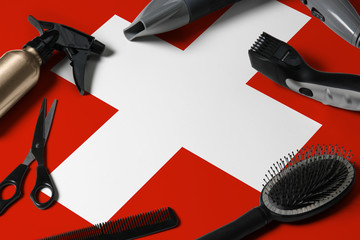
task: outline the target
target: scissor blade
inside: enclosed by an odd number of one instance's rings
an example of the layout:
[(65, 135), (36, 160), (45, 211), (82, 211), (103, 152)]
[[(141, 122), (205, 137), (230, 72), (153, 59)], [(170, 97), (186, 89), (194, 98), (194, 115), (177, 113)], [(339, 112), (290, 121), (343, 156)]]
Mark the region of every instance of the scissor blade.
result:
[(46, 105), (46, 99), (44, 99), (42, 103), (40, 111), (36, 125), (35, 130), (31, 151), (35, 157), (37, 159), (38, 163), (43, 162), (42, 155), (45, 143), (45, 126), (44, 128), (45, 123)]
[(27, 165), (27, 166), (31, 164), (35, 159), (34, 154), (33, 156), (32, 151), (29, 151), (29, 152), (26, 157), (23, 163), (21, 164)]
[(52, 104), (50, 109), (45, 119), (45, 142), (46, 142), (51, 128), (55, 111), (57, 103), (57, 99), (55, 99)]

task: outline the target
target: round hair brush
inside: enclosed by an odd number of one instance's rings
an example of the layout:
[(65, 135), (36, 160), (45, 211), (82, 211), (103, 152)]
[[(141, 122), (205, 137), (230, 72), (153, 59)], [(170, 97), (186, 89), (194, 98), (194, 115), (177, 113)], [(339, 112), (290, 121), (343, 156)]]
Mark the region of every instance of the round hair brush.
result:
[(335, 204), (347, 194), (353, 186), (355, 178), (355, 169), (350, 161), (352, 156), (342, 148), (330, 145), (328, 146), (319, 146), (303, 149), (294, 154), (290, 154), (274, 164), (270, 169), (266, 175), (264, 187), (261, 193), (260, 200), (260, 206), (254, 208), (236, 220), (222, 227), (197, 239), (199, 240), (238, 240), (261, 228), (273, 220), (281, 222), (292, 222), (306, 219), (326, 210)]

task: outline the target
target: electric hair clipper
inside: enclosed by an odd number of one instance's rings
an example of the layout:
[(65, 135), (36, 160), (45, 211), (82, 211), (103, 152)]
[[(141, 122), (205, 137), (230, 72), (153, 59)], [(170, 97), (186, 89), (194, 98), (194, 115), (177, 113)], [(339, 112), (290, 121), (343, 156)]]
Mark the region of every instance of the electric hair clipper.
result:
[(337, 34), (351, 44), (358, 48), (360, 44), (359, 36), (360, 32), (360, 16), (348, 0), (301, 0), (303, 4), (307, 6), (310, 10), (313, 16), (319, 19), (327, 25), (331, 29)]
[(286, 43), (279, 40), (266, 33), (263, 33), (249, 51), (249, 55), (252, 66), (258, 71), (275, 82), (298, 93), (314, 99), (323, 103), (323, 104), (354, 111), (360, 111), (360, 76), (340, 73), (330, 73), (317, 71), (310, 67), (302, 58), (296, 50)]

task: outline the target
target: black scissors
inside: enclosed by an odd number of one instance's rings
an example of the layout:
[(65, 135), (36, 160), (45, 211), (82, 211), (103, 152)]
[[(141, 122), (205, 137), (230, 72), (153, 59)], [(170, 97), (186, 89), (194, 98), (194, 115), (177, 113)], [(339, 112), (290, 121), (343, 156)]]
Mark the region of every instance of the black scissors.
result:
[[(38, 164), (37, 169), (37, 174), (36, 183), (30, 195), (30, 197), (36, 207), (40, 209), (45, 209), (51, 206), (57, 196), (55, 186), (44, 164), (44, 150), (52, 123), (57, 102), (56, 98), (54, 101), (46, 117), (46, 99), (44, 99), (42, 103), (40, 113), (36, 125), (32, 146), (23, 163), (13, 170), (0, 184), (0, 192), (7, 186), (12, 185), (16, 187), (14, 195), (10, 198), (5, 200), (0, 197), (0, 214), (12, 204), (18, 200), (21, 196), (21, 191), (23, 183), (24, 177), (31, 163), (36, 160)], [(51, 192), (51, 196), (49, 200), (43, 203), (38, 200), (38, 193), (43, 189), (49, 189)]]

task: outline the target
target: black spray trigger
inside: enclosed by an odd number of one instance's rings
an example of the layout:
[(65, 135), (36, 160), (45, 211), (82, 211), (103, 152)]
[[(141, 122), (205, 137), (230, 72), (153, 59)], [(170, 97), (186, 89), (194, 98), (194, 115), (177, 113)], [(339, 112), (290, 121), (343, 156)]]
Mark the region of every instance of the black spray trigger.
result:
[(73, 68), (73, 74), (76, 86), (82, 96), (85, 92), (84, 90), (85, 86), (84, 79), (85, 69), (86, 61), (88, 57), (90, 54), (90, 52), (85, 50), (78, 50), (78, 52), (74, 55), (71, 58), (71, 64)]
[(105, 48), (105, 45), (95, 39), (94, 37), (70, 27), (56, 23), (41, 21), (35, 19), (31, 14), (28, 18), (29, 22), (38, 30), (41, 35), (48, 31), (57, 31), (59, 34), (59, 36), (54, 47), (57, 50), (66, 54), (70, 61), (73, 68), (73, 74), (75, 83), (79, 91), (83, 96), (84, 92), (84, 80), (85, 66), (88, 58), (91, 52), (97, 54), (102, 54)]

